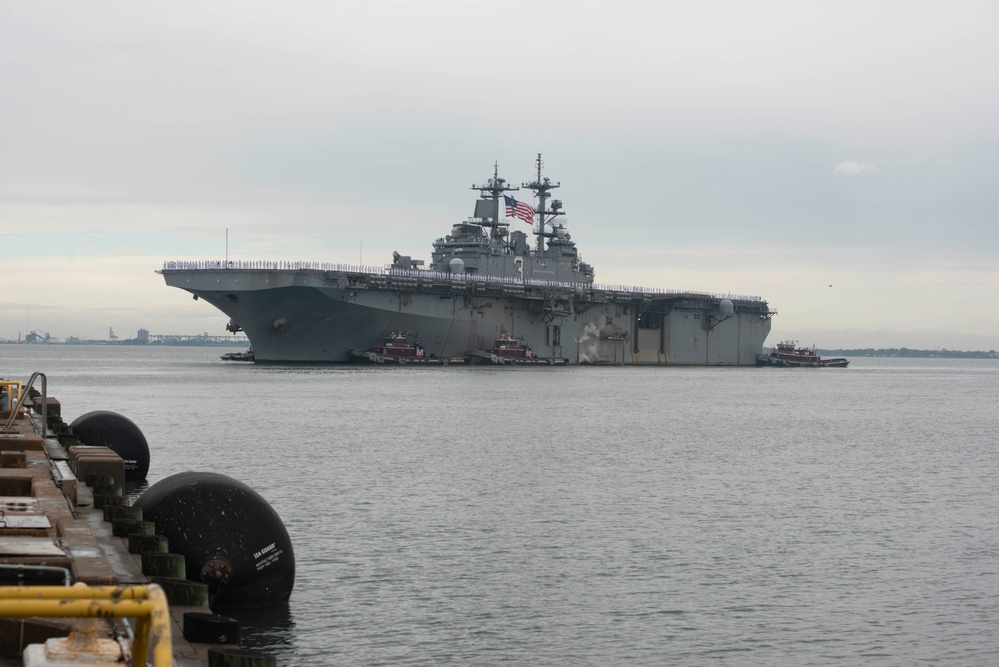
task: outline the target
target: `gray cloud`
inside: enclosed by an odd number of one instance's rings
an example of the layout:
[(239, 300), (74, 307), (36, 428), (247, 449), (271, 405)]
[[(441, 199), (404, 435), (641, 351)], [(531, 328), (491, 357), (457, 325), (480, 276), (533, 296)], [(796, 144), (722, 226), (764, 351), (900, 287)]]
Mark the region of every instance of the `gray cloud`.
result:
[(846, 160), (836, 164), (832, 170), (837, 174), (849, 177), (863, 176), (873, 172), (877, 171), (876, 166), (868, 162), (860, 162), (852, 160)]
[[(724, 245), (726, 258), (699, 257), (704, 279), (725, 274), (721, 289), (741, 289), (732, 266), (782, 269), (786, 284), (798, 279), (778, 258), (814, 258), (819, 245), (832, 257), (922, 257), (921, 250), (979, 257), (999, 265), (999, 193), (993, 184), (999, 161), (999, 61), (994, 4), (970, 0), (951, 10), (933, 2), (799, 2), (618, 3), (613, 13), (593, 11), (587, 3), (510, 0), (498, 14), (488, 2), (178, 2), (167, 4), (57, 1), (3, 4), (0, 12), (0, 242), (41, 265), (55, 256), (93, 262), (93, 272), (126, 255), (158, 260), (217, 255), (229, 228), (232, 251), (255, 257), (354, 261), (363, 242), (365, 261), (386, 261), (393, 249), (426, 259), (431, 241), (472, 212), (470, 185), (490, 176), (494, 159), (513, 183), (531, 178), (535, 153), (542, 151), (584, 257), (605, 256), (597, 274), (622, 283), (640, 283), (635, 255), (612, 250), (639, 247), (663, 250), (640, 264), (658, 266), (667, 282), (687, 255)], [(980, 279), (971, 303), (938, 297), (953, 310), (937, 321), (968, 322), (979, 304), (999, 303), (996, 285)], [(883, 279), (852, 295), (840, 318), (858, 317), (864, 303), (894, 301)], [(168, 289), (151, 284), (142, 301), (144, 318), (172, 299)], [(764, 298), (797, 305), (778, 275), (767, 281)], [(32, 299), (59, 305), (58, 280), (49, 295), (38, 285)], [(731, 249), (746, 248), (746, 259), (733, 261)]]

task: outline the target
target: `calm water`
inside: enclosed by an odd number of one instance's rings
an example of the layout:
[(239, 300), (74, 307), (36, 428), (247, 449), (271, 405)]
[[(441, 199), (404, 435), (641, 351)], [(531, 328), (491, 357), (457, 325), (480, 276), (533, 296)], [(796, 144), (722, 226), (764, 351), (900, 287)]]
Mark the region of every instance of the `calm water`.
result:
[(849, 369), (438, 368), (434, 369), (260, 367), (219, 361), (220, 348), (165, 349), (0, 345), (0, 376), (24, 380), (35, 370), (48, 373), (49, 393), (61, 400), (66, 422), (90, 410), (119, 411), (141, 426), (153, 451), (149, 483), (183, 470), (217, 471), (248, 483), (273, 505), (292, 536), (298, 565), (296, 587), (289, 609), (244, 619), (249, 644), (280, 653), (282, 665), (661, 665), (995, 665), (999, 659), (999, 363), (994, 361), (854, 359)]

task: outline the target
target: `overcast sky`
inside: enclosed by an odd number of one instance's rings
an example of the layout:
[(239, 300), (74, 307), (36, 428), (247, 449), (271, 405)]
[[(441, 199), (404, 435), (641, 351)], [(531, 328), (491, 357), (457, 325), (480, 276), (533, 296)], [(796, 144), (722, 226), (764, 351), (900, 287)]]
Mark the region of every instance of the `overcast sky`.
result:
[(822, 347), (999, 348), (999, 2), (547, 2), (543, 0), (336, 2), (15, 2), (0, 0), (0, 338), (14, 339), (30, 330), (90, 338), (133, 337), (140, 326), (156, 334), (223, 333), (227, 317), (165, 283), (154, 271), (166, 260), (222, 259), (228, 257), (388, 264), (393, 250), (429, 261), (432, 242), (474, 211), (471, 184), (486, 181), (498, 160), (501, 175), (516, 183), (531, 179), (538, 151), (567, 213), (569, 231), (602, 283), (759, 295), (778, 311), (768, 343), (789, 337)]

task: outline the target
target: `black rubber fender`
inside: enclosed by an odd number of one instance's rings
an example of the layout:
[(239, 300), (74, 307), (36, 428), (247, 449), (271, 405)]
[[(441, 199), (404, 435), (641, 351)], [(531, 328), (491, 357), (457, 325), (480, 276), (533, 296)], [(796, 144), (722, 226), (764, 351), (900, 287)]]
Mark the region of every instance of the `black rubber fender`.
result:
[(229, 617), (203, 612), (185, 612), (183, 616), (183, 637), (190, 642), (214, 644), (231, 644), (239, 646), (241, 642), (241, 630), (238, 620)]
[(278, 659), (274, 655), (255, 649), (249, 649), (225, 647), (209, 647), (208, 652), (208, 661), (209, 667), (276, 667)]
[(142, 509), (144, 518), (155, 523), (157, 532), (167, 537), (171, 552), (185, 556), (187, 578), (209, 585), (212, 610), (229, 607), (264, 608), (287, 604), (294, 586), (295, 562), (291, 540), (278, 515), (264, 499), (246, 484), (218, 473), (200, 472), (185, 472), (176, 474), (154, 484), (137, 499), (134, 506)]
[(74, 434), (84, 445), (108, 447), (124, 460), (124, 474), (126, 480), (145, 480), (150, 464), (150, 451), (145, 437), (137, 425), (125, 416), (111, 411), (93, 411), (80, 416), (69, 425)]

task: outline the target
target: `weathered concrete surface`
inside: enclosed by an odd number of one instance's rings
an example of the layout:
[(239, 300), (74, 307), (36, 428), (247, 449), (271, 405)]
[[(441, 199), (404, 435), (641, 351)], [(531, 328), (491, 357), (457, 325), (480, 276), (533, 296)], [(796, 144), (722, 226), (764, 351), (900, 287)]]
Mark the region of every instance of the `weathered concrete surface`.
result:
[[(124, 487), (124, 463), (118, 455), (105, 447), (71, 446), (69, 453), (41, 422), (40, 416), (22, 416), (15, 420), (12, 431), (0, 434), (0, 564), (53, 566), (68, 569), (73, 580), (93, 585), (145, 585), (148, 581), (141, 568), (141, 554), (128, 553), (128, 539), (114, 536), (102, 509), (95, 508), (92, 489), (84, 483), (88, 477), (112, 480), (112, 486)], [(22, 664), (20, 655), (26, 645), (43, 643), (49, 638), (67, 636), (69, 627), (59, 619), (33, 618), (22, 619), (0, 618), (0, 666)], [(207, 608), (170, 606), (174, 665), (181, 667), (207, 667), (209, 645), (195, 645), (183, 639), (183, 613), (187, 611), (211, 612)], [(11, 573), (0, 572), (0, 585), (16, 585), (20, 576), (30, 578), (40, 575), (23, 571)], [(62, 585), (61, 574), (47, 574), (44, 581), (24, 579), (26, 584)], [(46, 404), (50, 415), (60, 416), (62, 407), (51, 397)]]

